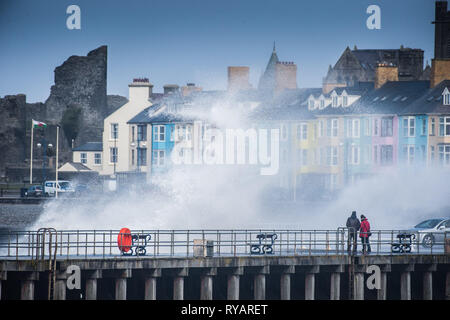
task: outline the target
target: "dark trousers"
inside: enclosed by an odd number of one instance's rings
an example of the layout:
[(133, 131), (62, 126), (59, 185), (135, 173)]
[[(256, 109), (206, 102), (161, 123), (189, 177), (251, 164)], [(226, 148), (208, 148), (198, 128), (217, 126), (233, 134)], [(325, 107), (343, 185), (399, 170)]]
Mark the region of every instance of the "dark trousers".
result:
[[(369, 241), (369, 237), (361, 237), (362, 249), (363, 253), (368, 252), (371, 252), (370, 242)], [(366, 250), (367, 248), (367, 251)]]
[(353, 252), (356, 252), (357, 250), (357, 234), (352, 232), (349, 232), (348, 239), (348, 250), (346, 251), (350, 252), (352, 244), (353, 244)]

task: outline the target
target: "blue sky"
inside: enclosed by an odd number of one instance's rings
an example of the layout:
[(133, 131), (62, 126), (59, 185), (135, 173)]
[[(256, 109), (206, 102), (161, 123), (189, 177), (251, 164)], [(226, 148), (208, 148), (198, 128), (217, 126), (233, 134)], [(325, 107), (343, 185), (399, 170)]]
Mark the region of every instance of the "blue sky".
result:
[[(85, 55), (91, 50), (103, 45), (108, 45), (108, 94), (128, 95), (128, 83), (135, 77), (148, 77), (155, 86), (154, 91), (161, 92), (164, 84), (184, 85), (189, 81), (210, 90), (227, 88), (227, 66), (250, 66), (250, 82), (255, 86), (269, 58), (275, 40), (279, 59), (287, 61), (294, 61), (298, 68), (297, 78), (299, 87), (319, 87), (330, 63), (334, 64), (347, 45), (351, 48), (355, 45), (361, 49), (378, 48), (393, 49), (401, 46), (424, 49), (426, 60), (430, 60), (434, 53), (434, 27), (431, 23), (434, 17), (434, 0), (325, 0), (319, 1), (289, 0), (171, 0), (135, 0), (131, 1), (117, 0), (52, 0), (0, 0), (0, 97), (9, 94), (25, 93), (29, 102), (46, 101), (54, 80), (54, 68), (61, 64), (71, 55)], [(81, 30), (68, 30), (66, 26), (66, 7), (75, 3), (81, 7)], [(369, 30), (366, 26), (367, 15), (366, 10), (372, 3), (381, 7), (381, 30)]]

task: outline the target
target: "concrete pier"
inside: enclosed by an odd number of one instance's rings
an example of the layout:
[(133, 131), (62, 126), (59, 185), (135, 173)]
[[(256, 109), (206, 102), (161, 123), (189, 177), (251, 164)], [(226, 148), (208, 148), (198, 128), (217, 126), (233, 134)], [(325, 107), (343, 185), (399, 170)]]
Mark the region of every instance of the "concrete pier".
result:
[[(119, 300), (129, 299), (127, 289), (133, 295), (133, 299), (182, 299), (195, 296), (204, 299), (214, 299), (214, 286), (228, 286), (217, 291), (225, 293), (228, 300), (239, 300), (242, 275), (246, 275), (244, 280), (253, 281), (253, 293), (244, 287), (246, 296), (251, 293), (256, 300), (266, 299), (267, 290), (279, 290), (279, 299), (288, 299), (302, 295), (303, 285), (297, 287), (297, 279), (304, 276), (304, 296), (308, 301), (329, 295), (323, 292), (315, 293), (317, 277), (320, 277), (320, 290), (330, 290), (329, 298), (333, 300), (342, 299), (341, 285), (343, 273), (347, 279), (349, 262), (348, 256), (280, 256), (272, 256), (206, 257), (178, 257), (156, 258), (152, 257), (76, 258), (64, 258), (57, 261), (54, 299), (67, 299), (74, 296), (67, 287), (66, 271), (69, 266), (77, 265), (85, 282), (79, 293), (87, 300), (101, 299), (114, 297)], [(383, 300), (400, 296), (403, 300), (415, 297), (426, 299), (445, 299), (450, 297), (450, 255), (407, 254), (386, 256), (369, 255), (364, 257), (358, 257), (352, 263), (355, 272), (354, 285), (354, 299), (366, 299), (365, 294)], [(47, 299), (48, 281), (38, 281), (40, 277), (47, 280), (48, 270), (48, 261), (35, 261), (15, 259), (0, 260), (1, 297), (5, 299)], [(379, 266), (380, 272), (379, 286), (373, 289), (365, 287), (366, 268), (372, 265)], [(410, 281), (418, 276), (423, 285), (413, 287)], [(199, 283), (185, 288), (184, 283), (188, 276), (190, 284), (194, 278)], [(138, 281), (143, 284), (135, 288), (126, 288)], [(391, 287), (387, 283), (391, 278), (394, 283)], [(398, 281), (402, 292), (389, 292), (399, 289)], [(166, 290), (171, 287), (173, 281), (173, 292)], [(157, 288), (161, 280), (161, 291)], [(105, 279), (100, 285), (99, 279)]]
[(2, 298), (2, 282), (7, 280), (7, 272), (5, 271), (0, 271), (0, 301)]
[(230, 300), (239, 300), (240, 281), (240, 277), (243, 273), (243, 269), (242, 267), (238, 267), (236, 268), (232, 268), (230, 272), (227, 277), (227, 299)]
[(101, 278), (102, 276), (102, 270), (90, 270), (86, 272), (86, 290), (85, 299), (88, 300), (97, 300), (97, 280)]
[(213, 298), (213, 276), (217, 276), (217, 268), (208, 268), (202, 272), (201, 281), (201, 286), (200, 299), (203, 300), (212, 300)]
[(157, 296), (157, 279), (161, 277), (161, 269), (153, 269), (145, 274), (144, 279), (145, 277), (145, 292), (144, 299), (147, 300), (156, 300)]

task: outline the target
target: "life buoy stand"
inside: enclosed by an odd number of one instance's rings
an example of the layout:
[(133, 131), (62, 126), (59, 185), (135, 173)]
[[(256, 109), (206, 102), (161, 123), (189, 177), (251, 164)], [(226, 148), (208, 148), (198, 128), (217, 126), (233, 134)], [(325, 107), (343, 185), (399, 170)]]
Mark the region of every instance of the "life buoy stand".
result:
[(119, 250), (123, 253), (125, 253), (131, 250), (132, 244), (132, 237), (130, 229), (126, 228), (122, 228), (119, 233), (118, 236), (118, 244)]

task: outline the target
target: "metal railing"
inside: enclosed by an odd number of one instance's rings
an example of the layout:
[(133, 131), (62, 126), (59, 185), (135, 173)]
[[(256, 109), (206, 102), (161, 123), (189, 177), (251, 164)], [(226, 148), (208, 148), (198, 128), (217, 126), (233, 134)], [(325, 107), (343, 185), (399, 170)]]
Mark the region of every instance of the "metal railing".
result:
[[(133, 256), (144, 257), (239, 256), (247, 256), (264, 255), (268, 256), (327, 255), (348, 255), (348, 230), (343, 227), (336, 230), (271, 230), (267, 229), (229, 230), (131, 230), (131, 235), (135, 236), (133, 247), (145, 247), (145, 255), (140, 254), (141, 250), (135, 250)], [(123, 255), (118, 244), (119, 230), (56, 230), (51, 237), (45, 237), (37, 231), (13, 231), (0, 233), (0, 259), (42, 259), (48, 256), (49, 248), (57, 248), (55, 254), (56, 259), (101, 258), (119, 257)], [(426, 234), (417, 234), (413, 237), (407, 238), (398, 237), (405, 231), (393, 230), (374, 230), (370, 237), (371, 254), (384, 255), (415, 254), (450, 254), (450, 232), (431, 233), (433, 242), (431, 246), (427, 246), (425, 240)], [(361, 254), (362, 245), (358, 233), (357, 242), (357, 254)]]

